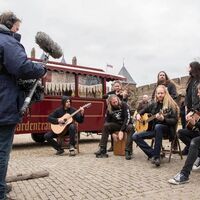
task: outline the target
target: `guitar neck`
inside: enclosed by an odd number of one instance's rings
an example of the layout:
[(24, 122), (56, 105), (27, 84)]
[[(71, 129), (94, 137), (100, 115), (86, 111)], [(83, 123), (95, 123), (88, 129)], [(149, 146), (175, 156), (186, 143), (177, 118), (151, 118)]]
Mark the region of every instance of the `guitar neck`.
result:
[(147, 123), (155, 119), (156, 117), (156, 115), (153, 115), (146, 120)]
[(81, 109), (80, 107), (79, 109), (72, 113), (71, 116), (72, 117), (78, 113)]
[[(71, 116), (72, 117), (79, 112), (80, 112), (81, 108), (79, 108), (79, 109), (72, 113)], [(91, 104), (92, 103), (87, 103), (89, 104), (84, 104), (86, 105), (82, 106), (82, 108), (86, 108), (90, 106)]]

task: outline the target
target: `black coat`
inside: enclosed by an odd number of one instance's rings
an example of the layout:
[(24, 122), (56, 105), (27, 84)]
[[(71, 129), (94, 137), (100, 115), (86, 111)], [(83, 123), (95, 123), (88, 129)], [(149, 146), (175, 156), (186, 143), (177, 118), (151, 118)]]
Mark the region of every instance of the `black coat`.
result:
[(113, 122), (121, 125), (121, 129), (119, 130), (124, 131), (126, 130), (128, 125), (132, 123), (130, 111), (129, 105), (128, 107), (127, 103), (123, 102), (122, 102), (121, 106), (118, 108), (112, 108), (112, 110), (110, 113), (107, 109), (106, 118), (106, 122)]
[(17, 83), (17, 79), (36, 79), (40, 78), (44, 75), (46, 71), (43, 66), (43, 64), (35, 63), (28, 59), (24, 47), (20, 43), (14, 36), (16, 35), (5, 28), (1, 23), (0, 26), (0, 125), (11, 124), (15, 124), (19, 122), (21, 118), (19, 111), (22, 106), (25, 99), (24, 92), (20, 88)]
[(191, 80), (186, 89), (185, 103), (185, 107), (186, 106), (188, 110), (187, 110), (188, 112), (192, 110), (198, 110), (200, 107), (199, 105), (200, 103), (199, 97), (197, 95), (198, 89), (197, 91), (197, 86), (200, 82), (200, 80), (192, 79)]

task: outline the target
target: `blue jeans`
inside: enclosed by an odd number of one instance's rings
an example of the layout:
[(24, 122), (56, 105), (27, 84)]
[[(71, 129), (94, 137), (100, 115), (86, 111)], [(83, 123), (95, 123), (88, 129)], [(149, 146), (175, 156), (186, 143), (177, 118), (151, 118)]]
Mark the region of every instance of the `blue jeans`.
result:
[[(132, 138), (141, 149), (148, 157), (149, 158), (153, 157), (158, 158), (160, 157), (160, 153), (162, 145), (162, 140), (163, 136), (167, 135), (169, 132), (170, 131), (168, 126), (166, 125), (160, 124), (156, 124), (154, 128), (155, 129), (151, 131), (147, 131), (139, 133), (135, 133), (132, 137)], [(145, 142), (145, 139), (150, 139), (152, 138), (155, 137), (155, 143), (154, 148), (153, 148)]]
[(5, 180), (7, 172), (9, 157), (12, 146), (14, 134), (15, 126), (17, 125), (13, 124), (15, 125), (8, 125), (0, 126), (0, 200), (4, 200), (6, 195), (6, 184)]

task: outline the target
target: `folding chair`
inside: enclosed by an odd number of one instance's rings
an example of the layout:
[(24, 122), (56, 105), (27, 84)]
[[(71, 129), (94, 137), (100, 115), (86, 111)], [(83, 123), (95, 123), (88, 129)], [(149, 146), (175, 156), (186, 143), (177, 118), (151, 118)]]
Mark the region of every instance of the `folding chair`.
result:
[(175, 138), (171, 141), (169, 141), (170, 143), (170, 149), (168, 149), (162, 148), (162, 154), (169, 154), (169, 160), (168, 160), (170, 163), (171, 159), (172, 154), (180, 154), (178, 155), (182, 158), (180, 159), (183, 159), (182, 152), (179, 140), (177, 133), (176, 131), (174, 137)]
[[(176, 130), (175, 133), (174, 137), (172, 141), (169, 141), (170, 145), (169, 144), (170, 148), (168, 149), (167, 149), (162, 146), (161, 153), (161, 157), (165, 157), (166, 154), (169, 154), (169, 160), (168, 160), (170, 163), (172, 154), (180, 154), (178, 155), (182, 158), (180, 159), (183, 159), (182, 152), (180, 145), (179, 139), (177, 133), (177, 132)], [(155, 142), (155, 138), (152, 138), (151, 145), (152, 148)], [(167, 140), (165, 139), (169, 140), (169, 138), (165, 137), (164, 136), (163, 140)], [(177, 128), (175, 129), (177, 130)]]

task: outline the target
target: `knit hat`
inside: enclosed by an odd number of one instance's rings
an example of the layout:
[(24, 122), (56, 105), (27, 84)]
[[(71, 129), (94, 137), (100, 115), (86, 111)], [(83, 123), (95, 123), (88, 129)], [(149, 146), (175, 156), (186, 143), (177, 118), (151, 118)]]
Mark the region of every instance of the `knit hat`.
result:
[(64, 106), (67, 100), (70, 100), (71, 103), (71, 98), (68, 96), (62, 96), (61, 102), (63, 106)]

